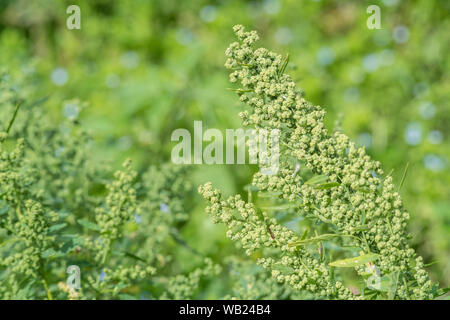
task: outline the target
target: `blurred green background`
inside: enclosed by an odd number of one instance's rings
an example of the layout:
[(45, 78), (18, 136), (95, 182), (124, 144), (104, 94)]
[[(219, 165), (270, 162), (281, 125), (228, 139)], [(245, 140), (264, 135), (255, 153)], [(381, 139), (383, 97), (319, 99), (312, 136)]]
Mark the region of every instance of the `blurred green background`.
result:
[[(170, 161), (171, 133), (176, 128), (193, 129), (193, 120), (202, 120), (205, 128), (240, 128), (238, 113), (242, 107), (234, 92), (229, 90), (228, 73), (223, 66), (225, 49), (233, 39), (232, 25), (242, 24), (261, 33), (260, 45), (282, 54), (290, 53), (288, 72), (305, 92), (307, 99), (327, 110), (326, 123), (331, 130), (337, 124), (354, 140), (366, 147), (370, 155), (381, 162), (386, 172), (393, 170), (397, 185), (408, 162), (409, 172), (401, 192), (404, 202), (412, 217), (409, 228), (413, 236), (412, 243), (427, 263), (438, 262), (429, 267), (432, 278), (446, 286), (450, 285), (450, 175), (449, 171), (450, 59), (450, 0), (424, 0), (412, 1), (390, 0), (377, 1), (277, 0), (252, 1), (106, 0), (65, 1), (49, 0), (0, 0), (0, 71), (10, 73), (12, 77), (30, 79), (38, 90), (32, 93), (37, 98), (50, 96), (45, 108), (56, 123), (65, 117), (77, 117), (93, 136), (97, 145), (94, 158), (116, 166), (130, 156), (138, 169), (143, 170), (150, 164)], [(236, 250), (224, 234), (222, 227), (213, 225), (203, 212), (204, 204), (197, 195), (192, 201), (195, 208), (183, 232), (186, 241), (201, 252), (218, 260)], [(243, 193), (243, 186), (249, 183), (255, 168), (245, 165), (195, 166), (191, 179), (196, 185), (209, 181), (228, 193)], [(81, 7), (81, 30), (68, 30), (66, 9), (71, 3)], [(381, 30), (369, 30), (366, 24), (368, 6), (373, 4), (381, 8)], [(174, 248), (174, 252), (189, 268), (196, 263), (186, 250)]]

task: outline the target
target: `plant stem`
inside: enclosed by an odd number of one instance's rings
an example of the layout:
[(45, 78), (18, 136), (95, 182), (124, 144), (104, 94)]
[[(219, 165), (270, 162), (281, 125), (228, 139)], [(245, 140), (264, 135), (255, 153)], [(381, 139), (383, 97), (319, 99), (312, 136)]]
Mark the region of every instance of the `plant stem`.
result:
[(13, 115), (12, 119), (10, 121), (8, 126), (6, 130), (6, 133), (9, 134), (9, 132), (15, 120), (19, 109), (21, 105), (21, 101), (20, 101), (16, 104), (16, 108)]
[(48, 300), (53, 300), (52, 295), (48, 287), (48, 285), (43, 275), (42, 276), (42, 282), (44, 286), (47, 296)]

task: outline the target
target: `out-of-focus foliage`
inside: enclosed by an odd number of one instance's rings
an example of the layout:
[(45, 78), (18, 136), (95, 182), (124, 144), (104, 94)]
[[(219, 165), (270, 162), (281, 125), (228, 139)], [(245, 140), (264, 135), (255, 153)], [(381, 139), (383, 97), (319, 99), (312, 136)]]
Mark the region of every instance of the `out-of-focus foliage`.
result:
[[(413, 235), (412, 244), (427, 263), (436, 262), (428, 268), (432, 279), (448, 286), (450, 282), (450, 228), (449, 159), (450, 39), (450, 4), (447, 0), (317, 1), (276, 0), (250, 1), (129, 1), (81, 0), (77, 2), (81, 9), (81, 30), (67, 30), (66, 25), (66, 9), (71, 1), (37, 0), (0, 0), (0, 70), (16, 84), (0, 96), (2, 126), (9, 121), (13, 105), (7, 107), (3, 102), (12, 99), (26, 99), (25, 106), (46, 97), (35, 112), (44, 113), (47, 122), (39, 125), (65, 128), (79, 122), (93, 137), (92, 142), (82, 130), (74, 129), (70, 147), (84, 149), (90, 162), (117, 168), (129, 156), (140, 175), (151, 165), (160, 165), (170, 160), (170, 133), (177, 128), (192, 129), (194, 120), (203, 120), (205, 127), (222, 129), (240, 127), (238, 113), (242, 107), (229, 87), (224, 52), (233, 37), (231, 26), (239, 23), (258, 31), (262, 38), (261, 45), (281, 53), (290, 53), (289, 73), (304, 91), (307, 99), (323, 107), (327, 112), (326, 123), (331, 130), (337, 123), (347, 135), (365, 147), (371, 157), (381, 162), (386, 173), (393, 169), (394, 182), (398, 184), (408, 162), (409, 168), (401, 193), (406, 207), (411, 214), (410, 231)], [(176, 222), (179, 233), (163, 254), (169, 254), (176, 263), (171, 264), (167, 274), (187, 274), (202, 266), (202, 259), (192, 259), (199, 255), (210, 257), (226, 269), (213, 282), (201, 283), (197, 298), (232, 296), (253, 298), (251, 288), (237, 289), (233, 276), (233, 265), (224, 257), (243, 254), (227, 240), (221, 227), (213, 225), (205, 217), (200, 197), (192, 195), (188, 201), (191, 207), (179, 211), (178, 219), (188, 212), (189, 220)], [(110, 173), (74, 159), (79, 175), (70, 174), (75, 181), (48, 183), (45, 204), (57, 209), (61, 198), (77, 218), (83, 216), (84, 208), (93, 205), (87, 186), (94, 192), (106, 192), (104, 179), (111, 179)], [(243, 193), (255, 168), (251, 166), (203, 166), (196, 166), (187, 180), (195, 186), (209, 180), (226, 193)], [(381, 7), (381, 30), (368, 30), (366, 8), (373, 3)], [(36, 176), (58, 174), (51, 171), (57, 159), (35, 162), (33, 171)], [(19, 117), (13, 127), (15, 138), (33, 136), (34, 124), (23, 124)], [(155, 202), (148, 206), (161, 205), (170, 192), (152, 192)], [(152, 179), (143, 175), (142, 190), (152, 190)], [(42, 154), (48, 154), (50, 147), (38, 134)], [(61, 185), (77, 186), (78, 191), (70, 197)], [(163, 169), (155, 181), (169, 179)], [(149, 246), (158, 247), (158, 238), (151, 238)], [(73, 157), (69, 150), (60, 154), (69, 159)], [(253, 274), (241, 265), (240, 270), (246, 274)], [(290, 293), (280, 292), (280, 297), (288, 297)], [(153, 252), (143, 252), (149, 260)], [(65, 280), (66, 274), (59, 274), (61, 282)], [(29, 120), (40, 121), (38, 115)], [(295, 221), (288, 224), (295, 229)], [(155, 212), (153, 207), (144, 210)]]
[[(153, 165), (144, 173), (137, 173), (128, 159), (123, 165), (123, 169), (112, 174), (110, 168), (103, 163), (92, 161), (89, 137), (74, 119), (67, 120), (56, 126), (43, 112), (39, 105), (44, 99), (29, 103), (19, 100), (14, 85), (9, 85), (4, 76), (0, 88), (2, 98), (0, 144), (0, 299), (65, 299), (97, 299), (160, 298), (175, 297), (192, 298), (198, 291), (200, 281), (221, 271), (219, 266), (197, 252), (194, 260), (201, 265), (203, 259), (207, 264), (184, 276), (189, 270), (179, 265), (180, 261), (172, 257), (173, 246), (181, 242), (180, 226), (188, 220), (191, 206), (189, 199), (193, 185), (186, 182), (188, 168), (171, 164)], [(81, 271), (80, 287), (75, 289), (68, 286), (65, 281), (66, 275), (74, 267)]]

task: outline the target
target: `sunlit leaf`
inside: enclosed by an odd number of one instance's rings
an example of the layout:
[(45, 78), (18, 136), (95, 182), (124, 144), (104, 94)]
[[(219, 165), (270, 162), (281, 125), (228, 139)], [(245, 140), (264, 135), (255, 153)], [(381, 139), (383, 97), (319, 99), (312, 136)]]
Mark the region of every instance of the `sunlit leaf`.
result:
[(355, 267), (366, 264), (366, 263), (376, 261), (379, 257), (379, 255), (374, 253), (368, 253), (370, 254), (365, 254), (357, 257), (338, 260), (334, 261), (329, 264), (330, 266), (339, 267)]
[(62, 224), (51, 225), (53, 226), (49, 227), (49, 231), (50, 233), (53, 232), (60, 230), (66, 227), (67, 225), (67, 223), (60, 223)]
[(96, 224), (89, 221), (85, 219), (79, 219), (77, 220), (78, 224), (79, 224), (89, 229), (97, 231), (100, 231), (100, 227)]
[(319, 190), (323, 190), (332, 188), (341, 185), (337, 182), (328, 182), (330, 183), (326, 183), (320, 184), (316, 186), (315, 185), (315, 189)]
[(309, 185), (313, 185), (322, 184), (324, 183), (328, 180), (328, 176), (326, 175), (317, 175), (319, 176), (315, 176), (305, 182), (305, 184)]
[(336, 237), (337, 237), (341, 236), (337, 234), (325, 234), (307, 239), (300, 240), (293, 243), (289, 244), (290, 247), (298, 246), (322, 241), (326, 241)]

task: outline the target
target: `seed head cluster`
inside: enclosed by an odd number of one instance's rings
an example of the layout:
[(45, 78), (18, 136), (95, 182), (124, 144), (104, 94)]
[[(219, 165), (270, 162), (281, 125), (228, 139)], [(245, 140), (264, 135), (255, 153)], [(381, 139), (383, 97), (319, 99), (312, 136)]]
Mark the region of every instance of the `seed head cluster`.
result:
[[(253, 184), (261, 192), (271, 192), (290, 204), (301, 215), (325, 224), (336, 236), (349, 244), (360, 248), (361, 254), (375, 253), (379, 255), (375, 263), (383, 275), (400, 274), (395, 295), (401, 299), (431, 299), (432, 284), (423, 268), (423, 261), (408, 244), (407, 223), (409, 217), (390, 175), (385, 175), (379, 162), (372, 160), (363, 148), (359, 148), (344, 134), (338, 131), (330, 134), (324, 124), (325, 110), (306, 101), (290, 76), (284, 73), (288, 59), (263, 48), (254, 49), (254, 44), (259, 38), (255, 31), (246, 32), (243, 26), (238, 25), (233, 28), (239, 41), (232, 43), (226, 51), (227, 60), (225, 66), (231, 70), (230, 81), (242, 85), (236, 91), (247, 107), (239, 115), (245, 124), (256, 128), (281, 129), (281, 158), (279, 171), (274, 175), (265, 175), (258, 172), (253, 176)], [(269, 218), (265, 212), (259, 212), (252, 203), (247, 203), (237, 196), (224, 200), (221, 193), (209, 184), (200, 187), (199, 191), (210, 203), (207, 209), (214, 222), (224, 223), (228, 228), (227, 236), (240, 243), (249, 255), (258, 250), (277, 249), (275, 257), (271, 256), (257, 259), (261, 265), (272, 271), (273, 277), (297, 289), (305, 289), (321, 297), (345, 299), (362, 297), (355, 295), (339, 281), (332, 277), (328, 260), (311, 253), (303, 247), (289, 246), (299, 240), (299, 236), (288, 229), (279, 225), (274, 218)], [(356, 266), (357, 272), (362, 276), (366, 266)]]

